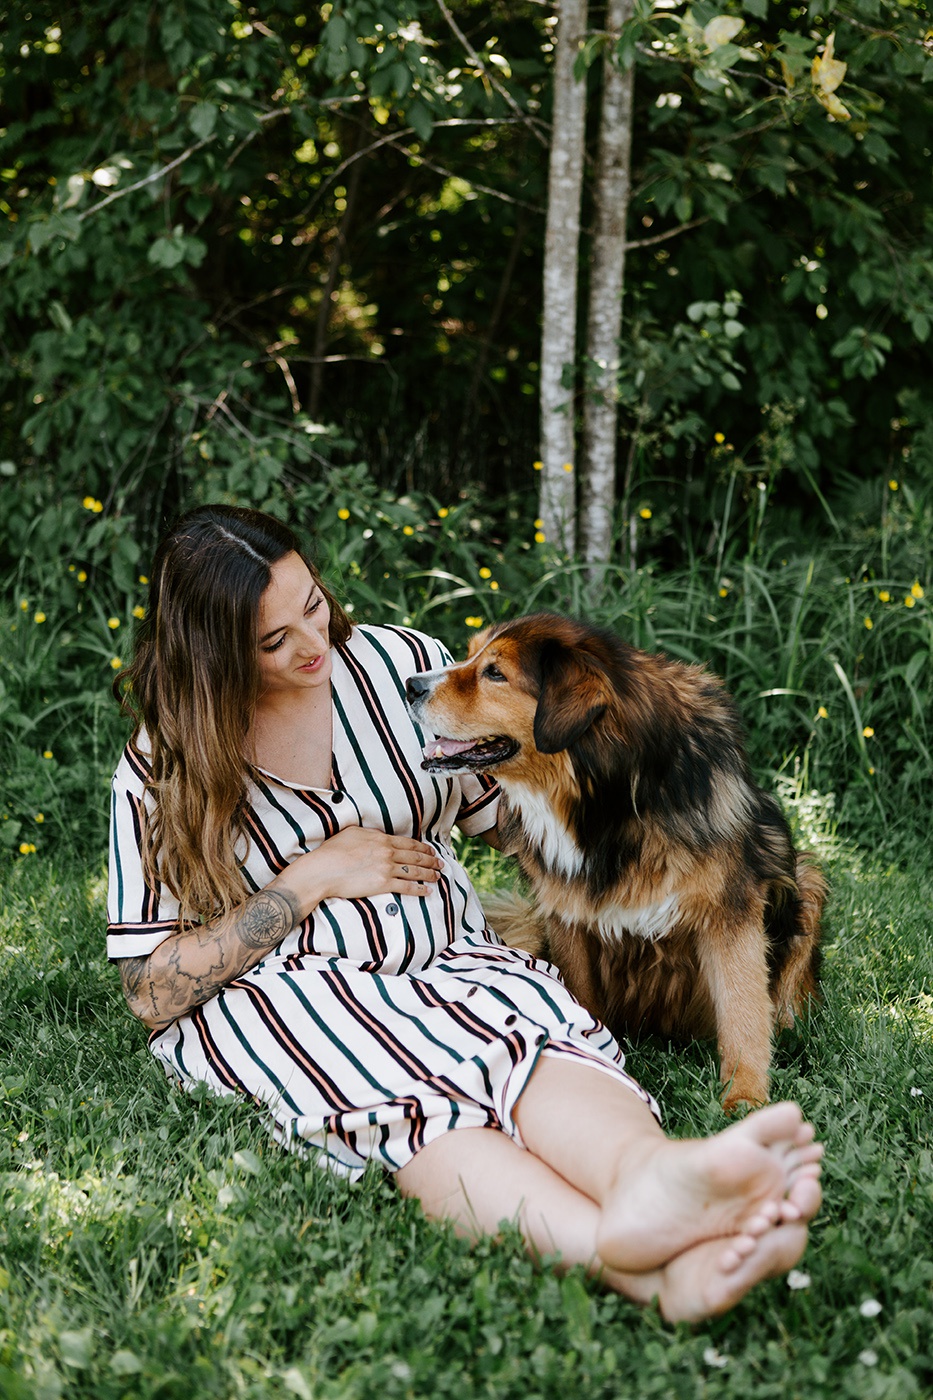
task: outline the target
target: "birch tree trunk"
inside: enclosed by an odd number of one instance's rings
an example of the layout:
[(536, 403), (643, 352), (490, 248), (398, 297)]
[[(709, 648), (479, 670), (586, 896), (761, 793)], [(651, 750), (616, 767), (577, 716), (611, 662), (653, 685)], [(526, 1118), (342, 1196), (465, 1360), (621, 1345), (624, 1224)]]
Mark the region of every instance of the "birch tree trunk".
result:
[(565, 370), (572, 375), (576, 354), (577, 287), (581, 202), (585, 141), (586, 79), (574, 77), (574, 66), (587, 30), (587, 0), (562, 0), (556, 34), (552, 138), (550, 151), (548, 197), (543, 283), (543, 319), (540, 382), (541, 448), (540, 514), (546, 539), (564, 552), (573, 552), (576, 532), (575, 453), (573, 390), (564, 387)]
[(583, 497), (581, 526), (582, 548), (591, 579), (599, 571), (594, 567), (609, 560), (616, 495), (616, 461), (618, 413), (617, 384), (624, 281), (627, 214), (629, 204), (634, 63), (624, 70), (615, 54), (620, 30), (632, 13), (632, 0), (608, 0), (606, 24), (612, 38), (604, 62), (603, 89), (594, 195), (595, 223), (591, 258), (586, 353), (586, 383), (581, 454)]

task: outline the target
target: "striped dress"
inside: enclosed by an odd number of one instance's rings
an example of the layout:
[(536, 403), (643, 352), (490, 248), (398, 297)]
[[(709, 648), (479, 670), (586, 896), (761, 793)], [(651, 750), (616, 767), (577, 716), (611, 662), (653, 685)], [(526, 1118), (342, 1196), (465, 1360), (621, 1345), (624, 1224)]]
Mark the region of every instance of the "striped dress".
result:
[[(249, 847), (240, 852), (245, 888), (259, 891), (294, 859), (349, 825), (378, 829), (429, 842), (445, 862), (441, 877), (426, 895), (325, 900), (269, 955), (207, 1002), (150, 1037), (150, 1048), (167, 1072), (188, 1088), (202, 1083), (217, 1093), (242, 1095), (267, 1108), (275, 1138), (343, 1174), (357, 1176), (371, 1159), (396, 1171), (425, 1143), (458, 1126), (498, 1128), (521, 1143), (513, 1111), (540, 1054), (580, 1059), (620, 1079), (651, 1104), (650, 1097), (624, 1072), (622, 1051), (603, 1026), (573, 1000), (551, 966), (505, 946), (487, 926), (481, 905), (451, 846), (452, 825), (473, 836), (495, 826), (499, 789), (489, 777), (445, 778), (424, 773), (422, 748), (431, 736), (412, 723), (405, 701), (406, 678), (450, 663), (441, 644), (416, 632), (394, 627), (357, 626), (333, 659), (333, 770), (330, 790), (306, 789), (265, 773), (249, 792)], [(177, 906), (167, 891), (145, 885), (140, 857), (140, 814), (147, 772), (144, 744), (125, 750), (112, 784), (108, 954), (111, 959), (148, 954), (177, 928)]]

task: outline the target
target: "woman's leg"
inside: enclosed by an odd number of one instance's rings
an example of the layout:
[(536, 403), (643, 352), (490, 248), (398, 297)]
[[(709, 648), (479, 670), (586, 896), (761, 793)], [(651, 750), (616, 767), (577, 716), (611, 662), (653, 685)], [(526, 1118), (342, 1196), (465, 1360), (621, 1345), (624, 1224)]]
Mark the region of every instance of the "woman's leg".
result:
[(799, 1224), (768, 1228), (759, 1238), (746, 1234), (701, 1242), (659, 1267), (638, 1272), (606, 1269), (595, 1246), (600, 1223), (600, 1208), (530, 1152), (521, 1148), (503, 1133), (492, 1129), (459, 1129), (428, 1144), (396, 1175), (402, 1193), (418, 1198), (429, 1217), (452, 1220), (460, 1232), (471, 1237), (495, 1233), (504, 1219), (516, 1223), (535, 1257), (557, 1254), (563, 1267), (581, 1264), (608, 1286), (641, 1304), (656, 1300), (667, 1321), (698, 1320), (721, 1313), (736, 1304), (757, 1282), (787, 1270), (801, 1257), (806, 1241), (806, 1226)]
[(641, 1272), (662, 1265), (699, 1243), (731, 1236), (738, 1240), (760, 1237), (777, 1223), (806, 1222), (816, 1213), (821, 1197), (818, 1179), (822, 1148), (813, 1142), (813, 1130), (795, 1104), (777, 1104), (761, 1109), (710, 1138), (682, 1141), (667, 1139), (647, 1105), (616, 1078), (583, 1064), (545, 1054), (539, 1062), (515, 1108), (515, 1119), (528, 1151), (601, 1208), (595, 1243), (603, 1263), (616, 1270)]

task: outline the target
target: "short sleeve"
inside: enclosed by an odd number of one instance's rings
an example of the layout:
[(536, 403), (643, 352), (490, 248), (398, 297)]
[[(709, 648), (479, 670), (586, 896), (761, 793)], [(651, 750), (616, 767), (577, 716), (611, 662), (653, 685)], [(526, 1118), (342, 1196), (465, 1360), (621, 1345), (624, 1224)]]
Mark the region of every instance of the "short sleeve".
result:
[(128, 746), (112, 779), (108, 900), (107, 955), (112, 960), (149, 954), (178, 927), (178, 906), (172, 897), (158, 886), (154, 890), (145, 880), (142, 863), (142, 818), (148, 770), (145, 759), (136, 749)]
[(459, 778), (462, 800), (456, 823), (464, 834), (470, 836), (479, 835), (497, 825), (500, 789), (496, 780), (486, 773), (463, 775)]

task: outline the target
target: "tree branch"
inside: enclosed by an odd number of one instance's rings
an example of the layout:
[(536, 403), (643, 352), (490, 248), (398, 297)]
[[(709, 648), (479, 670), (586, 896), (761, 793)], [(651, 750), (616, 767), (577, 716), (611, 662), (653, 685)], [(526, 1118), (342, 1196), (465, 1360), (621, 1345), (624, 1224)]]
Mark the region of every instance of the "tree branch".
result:
[(548, 145), (547, 138), (537, 129), (537, 124), (531, 116), (523, 111), (508, 90), (488, 68), (459, 26), (444, 0), (436, 0), (437, 5), (452, 31), (480, 73), (499, 94), (510, 108), (524, 124), (528, 125), (536, 140), (546, 149)]
[[(127, 186), (113, 192), (88, 209), (77, 215), (78, 221), (82, 222), (87, 218), (119, 199), (124, 197), (162, 179), (200, 150), (214, 141), (216, 136), (212, 135), (196, 142), (167, 164), (143, 178)], [(287, 109), (277, 109), (271, 112), (259, 115), (257, 119), (260, 123), (272, 120), (283, 115), (288, 115)], [(239, 154), (246, 142), (245, 140), (234, 154)], [(253, 132), (247, 140), (252, 139)]]

